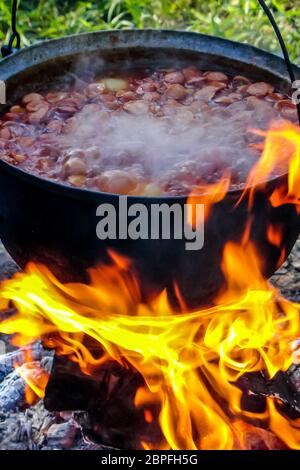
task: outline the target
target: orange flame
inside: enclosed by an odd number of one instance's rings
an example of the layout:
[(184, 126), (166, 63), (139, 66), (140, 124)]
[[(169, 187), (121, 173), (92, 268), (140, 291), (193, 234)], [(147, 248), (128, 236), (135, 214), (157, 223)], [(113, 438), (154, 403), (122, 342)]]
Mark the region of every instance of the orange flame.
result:
[(217, 203), (222, 201), (225, 197), (230, 187), (231, 181), (231, 175), (229, 171), (225, 171), (225, 172), (221, 179), (216, 183), (212, 184), (208, 184), (204, 186), (198, 186), (193, 189), (190, 194), (187, 200), (187, 209), (188, 207), (187, 220), (188, 222), (195, 230), (196, 226), (196, 206), (199, 204), (203, 204), (204, 208), (204, 220), (206, 221), (209, 217), (212, 207)]
[(49, 374), (36, 363), (27, 363), (17, 366), (16, 369), (18, 373), (24, 380), (26, 384), (25, 390), (25, 394), (26, 402), (30, 405), (36, 403), (39, 399), (43, 398), (45, 394), (45, 390), (49, 379)]
[(40, 367), (40, 364), (34, 361), (32, 355), (32, 351), (28, 348), (23, 350), (24, 358), (24, 363), (22, 364), (15, 362), (14, 366), (17, 372), (23, 379), (25, 383), (25, 399), (27, 404), (32, 405), (40, 399), (44, 397), (46, 388), (49, 378), (49, 373), (44, 369)]
[(242, 197), (250, 190), (250, 202), (252, 202), (256, 186), (265, 184), (272, 176), (288, 174), (288, 180), (287, 185), (282, 185), (274, 190), (270, 196), (270, 201), (274, 208), (284, 204), (294, 204), (299, 212), (300, 198), (300, 127), (288, 121), (279, 122), (273, 122), (269, 130), (265, 132), (254, 130), (255, 133), (265, 138), (262, 155), (250, 172), (245, 190)]
[(271, 244), (275, 246), (280, 247), (280, 246), (282, 242), (282, 231), (281, 227), (277, 227), (273, 225), (269, 225), (267, 229), (267, 239), (269, 242)]
[[(138, 292), (136, 279), (131, 275), (132, 271), (126, 262), (91, 270), (91, 285), (75, 284), (62, 284), (44, 267), (30, 263), (25, 273), (17, 273), (13, 279), (2, 283), (1, 298), (14, 303), (18, 313), (0, 324), (0, 332), (16, 335), (15, 339), (22, 344), (30, 344), (37, 336), (47, 340), (52, 334), (52, 344), (60, 354), (67, 354), (79, 363), (86, 373), (92, 374), (97, 361), (83, 345), (82, 339), (83, 334), (95, 339), (106, 352), (106, 357), (128, 364), (143, 375), (146, 384), (145, 389), (139, 389), (136, 398), (136, 407), (154, 401), (160, 405), (160, 424), (166, 441), (158, 444), (160, 448), (183, 449), (220, 449), (245, 448), (243, 433), (239, 422), (244, 413), (240, 406), (241, 392), (233, 383), (246, 372), (266, 370), (272, 378), (280, 370), (285, 370), (292, 364), (292, 352), (290, 344), (299, 337), (299, 317), (300, 307), (281, 298), (276, 290), (265, 281), (260, 274), (258, 257), (254, 247), (249, 245), (246, 251), (236, 244), (230, 243), (226, 246), (222, 266), (228, 280), (228, 290), (218, 298), (218, 305), (211, 308), (175, 315), (164, 292), (148, 305), (142, 303)], [(291, 448), (300, 448), (299, 443), (293, 433), (294, 426), (285, 417), (277, 417), (278, 411), (269, 406), (267, 417), (275, 434), (277, 421), (283, 419), (289, 432), (280, 434), (280, 438)], [(229, 417), (219, 403), (226, 403), (229, 411), (236, 419)], [(151, 415), (147, 412), (144, 419), (151, 421)]]

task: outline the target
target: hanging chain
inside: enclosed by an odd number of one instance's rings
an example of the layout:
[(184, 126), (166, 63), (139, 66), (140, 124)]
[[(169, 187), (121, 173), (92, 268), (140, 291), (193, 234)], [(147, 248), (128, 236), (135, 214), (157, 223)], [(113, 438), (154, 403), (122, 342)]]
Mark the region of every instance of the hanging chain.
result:
[[(12, 34), (9, 40), (9, 41), (8, 45), (3, 45), (1, 49), (1, 53), (3, 57), (9, 56), (11, 54), (16, 50), (20, 49), (21, 44), (21, 40), (19, 32), (17, 30), (17, 16), (18, 0), (12, 0), (11, 20), (11, 24)], [(15, 48), (14, 45), (15, 41), (16, 43)]]
[[(263, 9), (269, 20), (278, 39), (282, 52), (286, 65), (290, 78), (292, 86), (296, 81), (296, 79), (292, 64), (290, 60), (289, 54), (279, 28), (273, 15), (271, 11), (266, 4), (264, 0), (258, 0), (258, 1)], [(300, 103), (298, 103), (297, 106), (298, 117), (299, 123), (300, 125)]]

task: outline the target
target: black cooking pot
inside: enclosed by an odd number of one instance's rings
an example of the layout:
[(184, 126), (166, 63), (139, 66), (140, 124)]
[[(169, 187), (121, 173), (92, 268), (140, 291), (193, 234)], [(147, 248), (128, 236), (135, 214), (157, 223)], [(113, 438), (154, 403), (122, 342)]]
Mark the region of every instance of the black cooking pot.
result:
[[(230, 191), (223, 201), (215, 205), (205, 227), (204, 249), (197, 251), (186, 251), (185, 240), (114, 240), (100, 241), (96, 235), (96, 209), (103, 201), (113, 204), (118, 212), (119, 196), (69, 187), (31, 175), (0, 160), (0, 236), (7, 250), (22, 268), (31, 260), (45, 263), (63, 280), (86, 279), (86, 269), (99, 263), (107, 261), (107, 249), (112, 248), (133, 260), (139, 275), (145, 295), (166, 287), (172, 293), (175, 279), (183, 295), (190, 305), (208, 303), (224, 284), (220, 264), (225, 243), (230, 240), (238, 241), (242, 236), (249, 213), (246, 199), (234, 209), (235, 203), (240, 196), (240, 191)], [(48, 90), (52, 82), (61, 83), (74, 80), (74, 69), (79, 76), (83, 71), (75, 67), (80, 57), (89, 58), (89, 63), (100, 64), (102, 70), (120, 70), (124, 68), (167, 67), (194, 65), (204, 69), (244, 75), (252, 79), (270, 82), (284, 93), (290, 93), (290, 86), (284, 61), (278, 57), (250, 46), (221, 39), (188, 32), (148, 30), (108, 31), (73, 36), (41, 43), (10, 56), (0, 63), (0, 78), (6, 82), (8, 105), (13, 103), (27, 92)], [(282, 246), (287, 256), (299, 235), (299, 219), (293, 204), (272, 209), (267, 197), (274, 188), (286, 183), (287, 177), (283, 176), (269, 182), (265, 188), (257, 188), (254, 206), (251, 212), (253, 219), (251, 239), (257, 246), (264, 262), (264, 273), (267, 277), (274, 272), (279, 262), (281, 251), (266, 241), (266, 227), (271, 223), (281, 226), (284, 234)], [(153, 203), (165, 202), (169, 205), (178, 202), (182, 205), (187, 201), (182, 197), (129, 197), (129, 204), (143, 201), (148, 207)], [(294, 71), (300, 78), (300, 70), (295, 67)], [(2, 106), (2, 113), (8, 108)]]

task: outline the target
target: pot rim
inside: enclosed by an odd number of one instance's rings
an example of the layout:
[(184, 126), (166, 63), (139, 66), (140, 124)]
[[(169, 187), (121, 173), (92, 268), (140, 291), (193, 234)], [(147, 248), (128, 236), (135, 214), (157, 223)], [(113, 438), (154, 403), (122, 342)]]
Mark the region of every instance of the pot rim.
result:
[[(177, 29), (169, 29), (137, 28), (135, 29), (111, 29), (88, 32), (77, 33), (69, 35), (65, 35), (55, 38), (38, 41), (27, 47), (23, 48), (0, 60), (0, 67), (3, 64), (7, 65), (19, 57), (32, 51), (37, 51), (46, 46), (53, 45), (54, 49), (57, 53), (56, 58), (68, 55), (68, 54), (59, 55), (59, 51), (54, 45), (69, 41), (71, 44), (73, 40), (91, 37), (104, 36), (110, 36), (114, 38), (117, 36), (131, 36), (135, 34), (139, 35), (141, 34), (157, 36), (161, 36), (160, 41), (164, 36), (170, 39), (174, 37), (175, 39), (181, 36), (189, 37), (191, 39), (203, 39), (203, 44), (206, 42), (216, 42), (225, 47), (229, 50), (238, 47), (246, 52), (254, 52), (258, 60), (264, 56), (265, 59), (269, 58), (272, 61), (276, 61), (284, 71), (280, 78), (290, 81), (285, 61), (281, 56), (247, 43), (227, 39), (217, 36), (204, 34), (202, 33)], [(9, 68), (0, 71), (2, 80), (6, 80), (16, 73), (20, 73), (20, 70), (8, 70)], [(297, 74), (300, 76), (300, 66), (292, 62), (292, 66)], [(118, 44), (118, 48), (122, 48), (127, 49), (128, 45), (124, 43)], [(96, 51), (97, 49), (89, 47), (88, 52)], [(274, 75), (277, 73), (271, 68), (268, 70)], [(252, 65), (261, 66), (260, 61)], [(114, 39), (111, 39), (111, 47), (113, 47)], [(166, 47), (170, 47), (172, 44), (165, 44)], [(239, 57), (234, 60), (241, 62)], [(174, 48), (177, 43), (172, 43)], [(201, 52), (196, 50), (194, 52)]]
[[(89, 37), (101, 35), (106, 36), (113, 35), (126, 36), (130, 36), (134, 34), (151, 34), (159, 36), (164, 35), (168, 37), (178, 36), (203, 39), (205, 41), (216, 41), (221, 44), (233, 47), (238, 47), (246, 51), (251, 51), (258, 56), (262, 54), (266, 57), (285, 67), (285, 62), (281, 57), (251, 45), (238, 42), (222, 38), (189, 31), (173, 29), (168, 30), (162, 29), (150, 29), (118, 30), (104, 30), (68, 35), (57, 38), (40, 41), (26, 48), (20, 50), (0, 61), (0, 66), (5, 66), (32, 51), (37, 51), (51, 45), (58, 44), (62, 42), (71, 41), (76, 38)], [(77, 199), (91, 201), (97, 201), (101, 198), (118, 198), (123, 195), (69, 186), (62, 182), (50, 180), (26, 171), (6, 162), (0, 158), (0, 168), (7, 172), (11, 173), (25, 181), (52, 191), (56, 193), (66, 193), (70, 196)], [(227, 196), (239, 197), (245, 189), (249, 190), (262, 185), (271, 185), (275, 187), (278, 183), (287, 177), (288, 173), (284, 173), (271, 178), (256, 185), (247, 186), (246, 183), (237, 188), (228, 189)], [(163, 201), (185, 201), (189, 196), (189, 194), (182, 196), (160, 195), (161, 196), (126, 195), (129, 201), (135, 201), (140, 202), (144, 200), (156, 202), (160, 200)], [(1, 79), (8, 80), (19, 73), (27, 67), (17, 68), (10, 72), (8, 67), (6, 75), (1, 74)], [(277, 75), (280, 80), (287, 81), (287, 76)], [(67, 54), (57, 55), (57, 58), (72, 55), (71, 51)], [(172, 44), (165, 44), (163, 41), (162, 48), (172, 47)], [(292, 64), (296, 71), (300, 74), (300, 69), (297, 65)], [(88, 51), (91, 52), (96, 51), (99, 47)], [(235, 61), (242, 62), (238, 56)], [(29, 64), (27, 68), (38, 64)], [(273, 69), (271, 73), (276, 76), (276, 74)], [(258, 63), (256, 67), (260, 68), (260, 63)], [(197, 52), (201, 55), (201, 51), (194, 50)], [(46, 56), (45, 61), (50, 59)], [(127, 48), (129, 44), (124, 44)], [(117, 46), (121, 49), (121, 44)], [(173, 48), (177, 45), (173, 44)], [(76, 50), (73, 54), (77, 54)]]

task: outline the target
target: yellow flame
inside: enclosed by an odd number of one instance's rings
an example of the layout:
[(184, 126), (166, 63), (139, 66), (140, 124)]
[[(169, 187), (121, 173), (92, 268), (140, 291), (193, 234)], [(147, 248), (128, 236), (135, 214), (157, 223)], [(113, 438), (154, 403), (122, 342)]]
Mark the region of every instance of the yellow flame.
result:
[[(62, 284), (44, 267), (30, 263), (25, 273), (17, 273), (13, 279), (2, 283), (1, 298), (14, 303), (18, 313), (11, 318), (0, 323), (0, 332), (15, 335), (15, 342), (27, 345), (39, 336), (47, 340), (50, 334), (53, 347), (77, 361), (85, 372), (92, 374), (93, 368), (100, 363), (82, 344), (82, 333), (96, 340), (106, 352), (106, 356), (132, 367), (143, 375), (148, 393), (139, 390), (135, 405), (140, 406), (146, 401), (158, 402), (160, 406), (160, 423), (166, 442), (159, 445), (174, 449), (232, 449), (237, 443), (243, 448), (243, 435), (239, 432), (234, 419), (229, 418), (219, 403), (226, 403), (230, 412), (239, 418), (243, 413), (240, 407), (241, 392), (233, 383), (245, 372), (267, 370), (271, 377), (279, 370), (285, 370), (292, 364), (292, 353), (290, 345), (299, 335), (299, 306), (284, 300), (260, 275), (255, 249), (250, 244), (246, 251), (236, 244), (231, 243), (226, 246), (222, 266), (228, 280), (228, 291), (220, 295), (219, 304), (211, 308), (175, 314), (164, 293), (146, 305), (141, 302), (132, 269), (127, 265), (115, 265), (91, 270), (91, 284)], [(299, 447), (296, 439), (289, 439), (287, 434), (279, 437), (291, 447)], [(242, 277), (245, 258), (247, 268)], [(270, 412), (276, 412), (270, 408), (269, 420), (273, 419)]]

